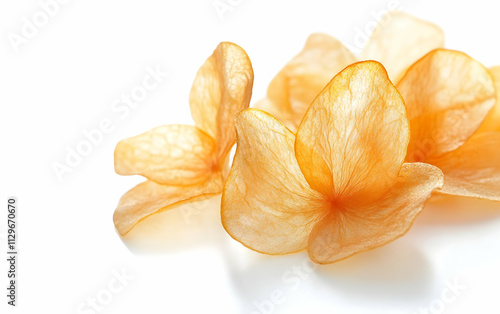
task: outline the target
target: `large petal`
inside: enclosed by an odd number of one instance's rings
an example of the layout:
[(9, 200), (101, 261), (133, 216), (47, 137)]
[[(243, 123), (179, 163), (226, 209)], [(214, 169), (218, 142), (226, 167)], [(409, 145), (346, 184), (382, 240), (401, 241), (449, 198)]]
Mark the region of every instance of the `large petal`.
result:
[(116, 172), (121, 175), (141, 175), (158, 183), (174, 185), (191, 185), (204, 181), (218, 166), (213, 159), (215, 148), (215, 142), (210, 136), (196, 127), (184, 125), (168, 125), (155, 128), (140, 135), (120, 141), (116, 147), (114, 155)]
[(478, 132), (484, 132), (495, 131), (500, 132), (500, 66), (496, 66), (489, 69), (490, 73), (492, 76), (494, 82), (496, 93), (496, 101), (495, 105), (488, 115), (485, 120), (482, 124)]
[(331, 263), (348, 257), (354, 254), (381, 246), (403, 235), (408, 231), (416, 217), (422, 209), (426, 201), (434, 190), (442, 186), (443, 182), (443, 173), (436, 167), (422, 163), (404, 163), (395, 185), (379, 200), (365, 206), (356, 207), (333, 211), (314, 227), (309, 238), (308, 252), (311, 259), (316, 262), (322, 264)]
[(238, 144), (232, 167), (224, 189), (222, 200), (222, 223), (227, 232), (235, 239), (251, 249), (268, 254), (285, 254), (305, 249), (309, 233), (314, 224), (324, 212), (324, 202), (321, 195), (309, 187), (302, 174), (295, 158), (293, 147), (295, 137), (282, 123), (265, 112), (255, 109), (248, 109), (239, 114), (236, 121)]
[(397, 86), (407, 105), (411, 131), (411, 139), (408, 149), (408, 161), (425, 161), (458, 148), (477, 130), (495, 103), (495, 91), (491, 77), (487, 69), (478, 62), (462, 52), (440, 49), (430, 53), (415, 63), (406, 73)]
[(222, 42), (217, 47), (213, 53), (199, 70), (193, 83), (189, 99), (192, 116), (197, 126), (214, 138), (217, 146), (216, 155), (220, 161), (224, 159), (235, 142), (234, 117), (240, 111), (248, 107), (251, 98), (253, 82), (253, 71), (251, 63), (245, 51), (234, 43)]
[(215, 195), (221, 193), (223, 184), (221, 178), (213, 178), (197, 185), (187, 186), (171, 186), (163, 185), (150, 181), (146, 181), (136, 186), (123, 195), (113, 215), (113, 220), (116, 228), (121, 235), (125, 235), (139, 222), (143, 219), (153, 214), (184, 204), (202, 200)]
[(348, 198), (355, 201), (370, 202), (378, 198), (394, 184), (404, 159), (409, 138), (409, 132), (405, 106), (402, 98), (390, 81), (382, 65), (374, 61), (367, 61), (351, 65), (335, 77), (316, 98), (305, 115), (298, 129), (295, 148), (298, 163), (310, 186), (335, 201)]
[(363, 50), (361, 56), (362, 60), (371, 59), (379, 61), (386, 67), (390, 77), (393, 82), (397, 82), (407, 68), (409, 67), (416, 61), (432, 50), (443, 47), (444, 43), (444, 33), (438, 26), (400, 11), (391, 11), (381, 17), (370, 38)]
[(500, 201), (500, 132), (486, 132), (476, 134), (458, 149), (429, 162), (440, 168), (445, 175), (445, 185), (439, 192), (446, 194), (473, 197)]
[[(274, 108), (270, 113), (274, 111), (277, 117), (285, 123), (285, 125), (295, 132), (304, 114), (311, 103), (316, 96), (333, 77), (344, 68), (350, 64), (356, 61), (354, 56), (340, 41), (326, 34), (317, 33), (312, 35), (308, 38), (303, 50), (288, 63), (277, 75), (270, 84), (267, 93), (267, 97), (269, 101)], [(265, 106), (258, 109), (266, 110)]]

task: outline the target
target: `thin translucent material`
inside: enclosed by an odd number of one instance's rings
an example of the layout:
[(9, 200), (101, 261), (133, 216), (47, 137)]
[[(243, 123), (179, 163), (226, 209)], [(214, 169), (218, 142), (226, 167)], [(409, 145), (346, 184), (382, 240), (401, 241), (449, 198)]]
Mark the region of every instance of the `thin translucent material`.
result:
[(428, 54), (413, 65), (397, 85), (398, 89), (406, 102), (411, 131), (411, 138), (408, 150), (408, 161), (425, 161), (456, 149), (465, 143), (478, 129), (495, 102), (495, 91), (491, 77), (487, 69), (478, 62), (462, 52), (447, 50), (436, 50)]
[(222, 192), (223, 184), (228, 172), (229, 152), (236, 139), (234, 124), (234, 116), (249, 105), (253, 81), (253, 72), (250, 60), (243, 49), (233, 43), (225, 42), (218, 45), (214, 52), (197, 73), (190, 95), (191, 112), (197, 126), (171, 125), (155, 128), (143, 134), (119, 142), (115, 151), (115, 169), (118, 174), (127, 175), (139, 174), (151, 180), (138, 185), (123, 196), (113, 216), (114, 225), (123, 236), (137, 223), (142, 219), (161, 210), (169, 209), (183, 203), (196, 201)]
[(444, 47), (444, 33), (441, 28), (434, 24), (420, 19), (400, 11), (391, 11), (381, 17), (368, 42), (364, 48), (360, 57), (363, 60), (376, 60), (382, 63), (386, 67), (390, 77), (393, 82), (397, 82), (407, 69), (416, 61), (432, 50)]
[(282, 254), (306, 249), (308, 234), (322, 213), (321, 195), (309, 187), (297, 163), (294, 153), (294, 135), (280, 122), (265, 112), (255, 109), (250, 109), (239, 114), (236, 123), (238, 138), (238, 144), (231, 171), (227, 179), (222, 200), (222, 223), (228, 233), (234, 238), (240, 241), (253, 250), (269, 254)]
[(445, 175), (445, 186), (439, 191), (444, 194), (455, 195), (479, 198), (500, 201), (500, 132), (483, 132), (475, 135), (457, 150), (446, 154), (437, 159), (429, 161), (433, 164), (439, 167)]
[(407, 232), (422, 209), (426, 201), (434, 190), (442, 186), (442, 173), (438, 168), (422, 163), (407, 163), (403, 166), (395, 185), (380, 199), (367, 205), (354, 208), (345, 208), (333, 211), (314, 227), (309, 239), (308, 253), (311, 259), (320, 264), (331, 263), (346, 258), (354, 254), (381, 246), (398, 238)]
[(493, 131), (500, 132), (500, 66), (496, 66), (489, 69), (490, 73), (492, 76), (496, 92), (496, 102), (494, 108), (490, 112), (485, 120), (480, 127), (479, 132), (486, 132)]
[(155, 128), (140, 135), (120, 141), (117, 145), (115, 151), (115, 172), (121, 175), (141, 175), (158, 183), (174, 185), (192, 185), (205, 180), (215, 166), (213, 157), (215, 149), (215, 141), (208, 135), (196, 127), (185, 125), (168, 125)]
[(253, 79), (253, 71), (251, 63), (246, 53), (241, 47), (229, 42), (222, 42), (199, 70), (194, 80), (189, 99), (192, 116), (197, 126), (215, 139), (217, 146), (217, 153), (218, 158), (224, 158), (235, 143), (234, 117), (237, 113), (248, 107), (252, 93)]
[(223, 183), (222, 178), (213, 178), (200, 184), (191, 186), (173, 186), (163, 185), (150, 181), (146, 181), (138, 185), (123, 195), (115, 211), (113, 218), (114, 223), (117, 230), (121, 235), (125, 235), (141, 220), (153, 214), (169, 209), (171, 209), (183, 204), (190, 203), (202, 200), (220, 193)]
[(277, 75), (271, 82), (267, 92), (267, 99), (257, 104), (257, 108), (265, 110), (274, 115), (284, 122), (286, 126), (295, 132), (303, 116), (310, 104), (316, 96), (335, 75), (347, 66), (357, 60), (354, 56), (340, 41), (326, 34), (317, 33), (309, 36), (303, 50), (288, 63)]
[(399, 237), (407, 231), (434, 189), (442, 187), (443, 175), (439, 169), (426, 163), (403, 164), (409, 138), (408, 122), (403, 100), (388, 78), (384, 69), (378, 62), (370, 61), (351, 65), (336, 76), (316, 98), (299, 127), (296, 137), (280, 122), (262, 111), (250, 109), (244, 111), (237, 117), (238, 146), (233, 165), (224, 189), (222, 203), (222, 223), (232, 237), (251, 249), (268, 254), (287, 254), (306, 248), (312, 260), (319, 263), (330, 263), (360, 252), (375, 248)]
[(305, 115), (298, 131), (295, 150), (300, 167), (311, 187), (334, 200), (349, 197), (369, 202), (379, 198), (392, 185), (400, 170), (401, 165), (404, 160), (409, 138), (408, 124), (404, 102), (397, 90), (388, 79), (386, 71), (379, 62), (368, 61), (349, 66), (332, 80), (314, 101)]

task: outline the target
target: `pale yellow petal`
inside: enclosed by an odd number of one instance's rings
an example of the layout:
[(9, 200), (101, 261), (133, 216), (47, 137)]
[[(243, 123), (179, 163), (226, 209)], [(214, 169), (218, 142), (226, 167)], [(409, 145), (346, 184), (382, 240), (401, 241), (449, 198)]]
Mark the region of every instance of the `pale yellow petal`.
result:
[(479, 132), (488, 132), (493, 131), (500, 132), (500, 66), (496, 66), (489, 69), (491, 75), (493, 79), (496, 92), (496, 101), (495, 105), (488, 115), (478, 131)]

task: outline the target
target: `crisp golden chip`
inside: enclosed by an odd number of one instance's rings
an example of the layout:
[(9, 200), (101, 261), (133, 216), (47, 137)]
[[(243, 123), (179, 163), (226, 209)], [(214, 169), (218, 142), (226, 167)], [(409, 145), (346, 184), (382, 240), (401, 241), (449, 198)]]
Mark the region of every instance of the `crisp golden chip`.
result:
[(431, 52), (415, 63), (406, 73), (397, 86), (406, 103), (410, 122), (411, 134), (407, 160), (427, 162), (427, 160), (438, 157), (442, 154), (455, 150), (466, 142), (478, 129), (495, 102), (495, 91), (491, 77), (487, 69), (478, 62), (462, 52), (440, 49)]
[(253, 72), (251, 63), (244, 50), (235, 44), (225, 42), (220, 44), (197, 73), (190, 94), (190, 102), (192, 114), (197, 126), (173, 125), (158, 127), (138, 136), (118, 142), (115, 152), (115, 169), (118, 174), (127, 175), (139, 174), (151, 180), (138, 185), (123, 196), (113, 216), (115, 226), (121, 235), (125, 235), (140, 220), (159, 211), (172, 208), (180, 204), (196, 201), (222, 192), (223, 184), (228, 171), (229, 152), (236, 139), (234, 127), (234, 116), (249, 105), (253, 81)]
[(382, 16), (373, 33), (363, 50), (360, 57), (363, 60), (373, 59), (382, 63), (386, 68), (392, 81), (398, 82), (405, 70), (409, 68), (414, 62), (433, 50), (444, 46), (444, 32), (436, 25), (399, 11), (392, 11)]
[[(258, 102), (255, 107), (266, 111), (281, 120), (291, 131), (295, 133), (307, 109), (315, 97), (333, 77), (341, 70), (358, 60), (352, 53), (337, 40), (329, 35), (321, 34), (313, 34), (308, 39), (302, 51), (287, 64), (276, 76), (269, 85), (266, 98)], [(361, 54), (360, 59), (381, 61), (387, 68), (391, 78), (395, 83), (408, 67), (431, 50), (442, 47), (444, 40), (444, 36), (442, 30), (434, 24), (421, 20), (402, 12), (389, 12), (382, 17)]]
[(268, 254), (286, 254), (307, 248), (312, 260), (319, 263), (330, 263), (360, 252), (374, 248), (397, 238), (407, 231), (433, 190), (442, 186), (443, 176), (439, 169), (431, 165), (415, 163), (403, 164), (409, 138), (405, 105), (401, 97), (388, 78), (384, 69), (378, 62), (370, 61), (351, 65), (335, 77), (316, 98), (304, 117), (295, 137), (283, 124), (265, 112), (249, 108), (237, 116), (238, 147), (231, 170), (225, 185), (222, 200), (222, 224), (232, 237), (251, 249)]
[(500, 66), (496, 66), (489, 69), (491, 75), (493, 79), (496, 91), (496, 102), (494, 107), (488, 115), (485, 120), (482, 124), (478, 132), (488, 132), (493, 131), (500, 132)]

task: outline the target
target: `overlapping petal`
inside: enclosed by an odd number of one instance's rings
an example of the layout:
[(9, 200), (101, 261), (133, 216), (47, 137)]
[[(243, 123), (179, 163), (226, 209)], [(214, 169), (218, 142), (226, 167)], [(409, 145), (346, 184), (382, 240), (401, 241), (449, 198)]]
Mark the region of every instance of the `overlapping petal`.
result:
[(216, 140), (216, 155), (219, 159), (223, 160), (235, 142), (236, 136), (234, 128), (234, 117), (240, 111), (248, 107), (252, 93), (253, 79), (253, 71), (251, 63), (245, 51), (237, 45), (229, 42), (220, 43), (214, 52), (199, 70), (194, 80), (189, 99), (192, 116), (197, 126)]
[(495, 91), (492, 79), (487, 69), (478, 62), (462, 52), (440, 49), (431, 52), (412, 65), (397, 85), (398, 89), (405, 100), (408, 110), (408, 116), (410, 120), (411, 135), (407, 160), (412, 161), (426, 161), (456, 149), (465, 143), (478, 129), (495, 102)]
[(334, 200), (341, 198), (350, 198), (369, 202), (377, 199), (394, 184), (405, 157), (409, 138), (408, 123), (403, 99), (389, 79), (383, 65), (374, 61), (367, 61), (351, 65), (335, 77), (331, 81), (312, 103), (297, 132), (295, 150), (298, 163), (306, 179), (311, 187)]
[(445, 186), (439, 191), (445, 194), (472, 197), (500, 201), (500, 132), (481, 132), (473, 136), (462, 146), (456, 150), (445, 154), (429, 162), (439, 167), (445, 175)]
[(355, 57), (340, 41), (326, 34), (317, 33), (310, 36), (301, 52), (290, 61), (277, 75), (271, 82), (268, 89), (266, 99), (257, 104), (257, 108), (263, 109), (274, 115), (284, 122), (286, 126), (295, 132), (305, 112), (314, 98), (331, 79), (331, 78), (348, 65), (356, 61)]
[(172, 186), (159, 184), (149, 180), (139, 184), (122, 196), (113, 216), (113, 220), (116, 228), (121, 235), (125, 235), (141, 220), (153, 214), (185, 204), (202, 200), (220, 193), (222, 189), (223, 183), (222, 178), (212, 178), (199, 184), (190, 186)]
[(442, 48), (444, 44), (444, 32), (436, 25), (400, 11), (390, 11), (381, 17), (370, 38), (363, 50), (360, 57), (363, 60), (372, 59), (381, 62), (386, 68), (392, 81), (397, 82), (405, 71), (416, 61), (432, 50)]
[(239, 114), (236, 123), (238, 138), (238, 145), (231, 170), (226, 182), (222, 200), (222, 223), (228, 233), (246, 246), (254, 250), (269, 254), (284, 254), (306, 249), (308, 235), (315, 223), (323, 213), (325, 208), (322, 202), (322, 195), (309, 187), (297, 163), (294, 153), (294, 144), (295, 136), (279, 121), (265, 112), (255, 109), (248, 109)]
[(496, 66), (489, 69), (490, 73), (492, 76), (496, 92), (496, 101), (495, 105), (488, 115), (478, 131), (479, 132), (488, 132), (493, 131), (500, 132), (500, 66)]
[(443, 183), (443, 174), (437, 167), (422, 163), (404, 163), (395, 185), (383, 197), (375, 202), (362, 206), (351, 208), (338, 208), (325, 217), (314, 227), (309, 238), (308, 253), (311, 259), (319, 264), (331, 263), (348, 257), (354, 254), (381, 246), (405, 234), (409, 229), (415, 219), (422, 209), (425, 202), (436, 188), (440, 188)]
[(174, 185), (192, 185), (206, 180), (211, 173), (213, 169), (217, 167), (214, 160), (215, 142), (210, 136), (194, 126), (182, 125), (168, 125), (155, 128), (140, 135), (120, 141), (116, 147), (114, 156), (116, 173), (123, 175), (141, 175), (158, 183)]

